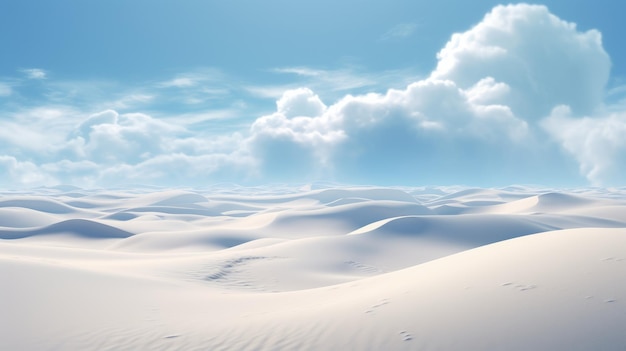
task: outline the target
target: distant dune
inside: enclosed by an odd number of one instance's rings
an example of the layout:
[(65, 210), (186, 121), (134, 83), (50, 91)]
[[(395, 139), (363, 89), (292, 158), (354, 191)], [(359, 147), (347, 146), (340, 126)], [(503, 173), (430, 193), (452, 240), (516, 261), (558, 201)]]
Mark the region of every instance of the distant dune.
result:
[(70, 187), (42, 188), (26, 193), (0, 193), (0, 350), (567, 350), (626, 350), (626, 189), (576, 189), (568, 191), (517, 186), (500, 189), (445, 187), (413, 188), (335, 187), (319, 184), (313, 187), (260, 187), (252, 189), (224, 185), (200, 190), (137, 190), (93, 191)]

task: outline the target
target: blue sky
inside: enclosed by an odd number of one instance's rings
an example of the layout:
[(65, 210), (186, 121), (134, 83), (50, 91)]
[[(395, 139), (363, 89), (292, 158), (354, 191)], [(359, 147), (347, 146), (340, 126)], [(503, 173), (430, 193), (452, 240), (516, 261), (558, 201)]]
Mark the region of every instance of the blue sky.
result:
[(626, 25), (620, 17), (626, 7), (617, 1), (549, 1), (536, 5), (518, 4), (503, 6), (494, 1), (239, 1), (23, 1), (0, 3), (0, 41), (3, 45), (0, 66), (0, 180), (4, 187), (26, 187), (64, 183), (88, 187), (122, 185), (132, 183), (172, 186), (200, 186), (220, 182), (252, 184), (325, 180), (345, 183), (395, 185), (434, 185), (459, 184), (486, 186), (533, 183), (558, 186), (623, 185), (626, 168), (626, 64), (626, 52), (621, 41)]

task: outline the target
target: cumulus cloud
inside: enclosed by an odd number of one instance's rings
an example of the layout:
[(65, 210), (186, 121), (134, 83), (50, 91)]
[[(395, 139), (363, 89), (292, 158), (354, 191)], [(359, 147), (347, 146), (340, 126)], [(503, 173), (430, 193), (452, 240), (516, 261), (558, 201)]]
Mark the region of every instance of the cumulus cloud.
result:
[(116, 111), (108, 110), (90, 116), (76, 128), (74, 141), (80, 145), (79, 156), (98, 162), (111, 164), (123, 162), (128, 163), (136, 163), (161, 154), (168, 151), (168, 143), (186, 133), (185, 129), (153, 118), (145, 114), (135, 113), (119, 115)]
[(57, 151), (57, 156), (62, 160), (45, 162), (38, 171), (52, 179), (87, 186), (111, 186), (128, 184), (195, 185), (206, 184), (212, 181), (233, 181), (232, 176), (243, 181), (249, 176), (254, 162), (249, 155), (242, 152), (240, 147), (244, 140), (238, 133), (228, 136), (221, 136), (210, 140), (195, 134), (183, 127), (157, 119), (145, 114), (133, 113), (121, 114), (114, 110), (106, 110), (87, 117), (68, 133), (64, 143)]
[(326, 105), (320, 100), (319, 96), (313, 94), (312, 90), (305, 88), (301, 88), (293, 90), (286, 91), (283, 95), (277, 102), (277, 112), (283, 115), (287, 118), (290, 118), (300, 116), (320, 116), (326, 109)]
[(577, 159), (580, 165), (580, 171), (595, 185), (606, 185), (623, 184), (624, 176), (626, 172), (626, 112), (615, 113), (602, 117), (592, 117), (576, 118), (572, 117), (572, 110), (566, 106), (560, 106), (555, 108), (550, 116), (542, 122), (544, 127), (560, 144), (563, 148)]
[(195, 185), (206, 184), (218, 180), (222, 181), (245, 180), (251, 173), (254, 162), (249, 154), (241, 152), (244, 137), (238, 133), (210, 138), (176, 123), (178, 119), (162, 120), (142, 113), (120, 113), (114, 110), (106, 110), (86, 116), (75, 116), (76, 112), (64, 109), (38, 108), (12, 115), (0, 131), (0, 174), (4, 185), (25, 186), (49, 185), (57, 183), (68, 183), (83, 186), (112, 186), (132, 183), (141, 184), (179, 185), (184, 184)]
[[(346, 97), (327, 107), (310, 89), (298, 89), (285, 92), (278, 101), (276, 113), (259, 118), (252, 126), (248, 147), (265, 166), (262, 172), (280, 169), (280, 175), (291, 174), (298, 168), (305, 175), (315, 174), (325, 169), (327, 174), (341, 174), (350, 179), (377, 181), (393, 178), (400, 182), (444, 179), (448, 180), (477, 182), (494, 174), (508, 173), (512, 181), (541, 181), (557, 176), (559, 166), (568, 162), (557, 158), (558, 152), (546, 139), (539, 125), (555, 106), (565, 105), (576, 114), (590, 114), (601, 109), (611, 62), (602, 46), (600, 33), (595, 30), (580, 32), (573, 23), (568, 23), (551, 14), (545, 6), (521, 4), (496, 7), (477, 25), (465, 32), (454, 34), (438, 55), (438, 64), (428, 78), (410, 84), (404, 89), (389, 89), (386, 94), (370, 94)], [(566, 149), (574, 154), (592, 179), (591, 156), (582, 156), (583, 151), (567, 144)], [(586, 136), (598, 142), (603, 132), (598, 131)], [(554, 133), (553, 128), (546, 128), (552, 137), (562, 140), (567, 137)], [(614, 162), (614, 152), (605, 158), (607, 163)], [(575, 123), (576, 129), (583, 133), (584, 128)], [(619, 149), (618, 145), (612, 142), (612, 149)], [(572, 139), (584, 140), (578, 136)]]
[(312, 175), (319, 164), (323, 164), (327, 162), (329, 147), (342, 138), (343, 132), (335, 129), (327, 123), (325, 114), (327, 107), (308, 87), (287, 91), (277, 102), (277, 112), (273, 114), (259, 118), (251, 125), (251, 136), (245, 141), (247, 150), (257, 159), (261, 169), (261, 173), (274, 173), (280, 180), (304, 174)]
[(28, 161), (21, 161), (12, 156), (6, 155), (0, 155), (0, 179), (5, 185), (24, 186), (33, 187), (31, 186), (50, 185), (54, 184), (58, 181), (44, 172), (35, 163)]
[(94, 129), (101, 125), (113, 125), (117, 124), (118, 119), (119, 115), (116, 111), (112, 110), (107, 110), (92, 115), (80, 123), (77, 128), (77, 134), (89, 140), (89, 136)]
[[(251, 128), (250, 148), (265, 166), (264, 171), (281, 169), (280, 176), (292, 174), (296, 170), (307, 175), (328, 175), (336, 173), (356, 175), (379, 167), (387, 169), (376, 176), (370, 173), (372, 179), (381, 180), (382, 173), (401, 169), (408, 172), (405, 177), (420, 177), (421, 168), (437, 157), (454, 157), (456, 145), (451, 147), (451, 151), (440, 150), (440, 144), (464, 138), (469, 141), (496, 145), (502, 142), (515, 143), (525, 138), (527, 131), (526, 122), (516, 118), (507, 107), (499, 105), (483, 105), (472, 101), (472, 90), (465, 91), (459, 88), (451, 81), (427, 79), (410, 85), (404, 90), (390, 90), (385, 94), (371, 94), (359, 96), (348, 96), (327, 108), (312, 91), (305, 89), (287, 91), (277, 103), (277, 112), (258, 119)], [(497, 87), (486, 91), (497, 93)]]
[[(424, 78), (385, 92), (342, 96), (326, 102), (313, 90), (317, 86), (283, 89), (277, 98), (275, 111), (254, 119), (246, 131), (220, 135), (210, 134), (212, 119), (205, 117), (158, 118), (145, 113), (122, 113), (109, 108), (93, 114), (64, 109), (43, 108), (14, 116), (0, 128), (0, 164), (5, 180), (30, 184), (58, 181), (84, 185), (138, 183), (170, 185), (201, 185), (217, 181), (252, 182), (328, 179), (350, 182), (421, 184), (464, 183), (487, 185), (518, 182), (535, 183), (569, 177), (579, 163), (581, 173), (595, 184), (618, 182), (626, 167), (623, 157), (626, 146), (626, 113), (602, 105), (611, 62), (602, 46), (600, 33), (595, 30), (580, 32), (575, 25), (555, 17), (543, 6), (522, 4), (496, 7), (468, 31), (455, 34), (439, 53), (437, 66)], [(220, 72), (204, 71), (182, 75), (158, 84), (156, 88), (169, 91), (189, 91), (190, 98)], [(343, 80), (340, 71), (315, 70), (301, 67), (276, 70), (337, 87), (333, 79)], [(371, 83), (357, 82), (351, 78), (344, 80), (361, 88)], [(568, 160), (561, 150), (572, 157)]]
[(564, 21), (549, 12), (545, 6), (520, 4), (495, 7), (481, 22), (466, 32), (454, 34), (451, 39), (439, 53), (437, 68), (431, 73), (432, 78), (453, 80), (460, 88), (467, 88), (488, 77), (509, 87), (508, 92), (497, 99), (501, 104), (509, 106), (516, 115), (529, 120), (537, 120), (546, 116), (556, 105), (567, 105), (577, 114), (590, 114), (602, 103), (610, 68), (610, 59), (602, 46), (601, 33), (596, 30), (579, 32), (575, 24)]

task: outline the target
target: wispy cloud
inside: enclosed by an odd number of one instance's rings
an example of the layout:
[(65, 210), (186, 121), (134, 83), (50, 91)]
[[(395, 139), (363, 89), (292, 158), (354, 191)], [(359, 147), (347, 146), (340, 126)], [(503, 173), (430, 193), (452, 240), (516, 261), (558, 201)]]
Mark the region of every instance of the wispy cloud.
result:
[(341, 69), (327, 70), (304, 67), (286, 67), (282, 68), (276, 68), (271, 71), (282, 74), (289, 74), (294, 75), (305, 80), (306, 85), (319, 91), (344, 91), (367, 87), (371, 87), (376, 85), (376, 80), (368, 73), (359, 71), (355, 68), (349, 67)]
[(156, 84), (156, 87), (161, 88), (189, 88), (212, 83), (219, 83), (225, 81), (226, 75), (225, 73), (218, 69), (212, 68), (203, 68), (193, 71), (179, 74), (168, 80), (162, 81)]
[(177, 77), (159, 84), (159, 87), (168, 88), (172, 87), (179, 88), (183, 88), (190, 87), (194, 86), (198, 84), (198, 81), (190, 77)]
[(131, 93), (124, 96), (114, 101), (107, 103), (108, 107), (107, 108), (121, 109), (125, 109), (142, 106), (146, 106), (154, 100), (154, 96), (149, 94), (141, 93)]
[(157, 89), (154, 94), (159, 94), (158, 90), (167, 90), (167, 101), (182, 103), (186, 105), (201, 105), (219, 99), (226, 99), (231, 93), (234, 88), (232, 77), (218, 69), (210, 68), (204, 68), (193, 71), (179, 74), (171, 79), (159, 82), (153, 87)]
[(623, 105), (626, 103), (626, 84), (621, 84), (610, 88), (607, 92), (607, 99), (609, 102), (616, 103)]
[(45, 70), (37, 68), (31, 68), (29, 69), (25, 69), (21, 70), (25, 75), (27, 79), (37, 79), (35, 80), (42, 79), (46, 79), (47, 77), (47, 73)]
[(285, 91), (297, 88), (299, 85), (296, 83), (288, 83), (290, 84), (276, 85), (249, 85), (244, 88), (246, 92), (257, 98), (266, 99), (276, 99), (280, 98)]
[(327, 71), (305, 67), (288, 67), (284, 68), (279, 68), (273, 69), (274, 72), (279, 73), (296, 74), (294, 75), (313, 77), (324, 75), (328, 73)]
[(11, 95), (13, 91), (11, 85), (8, 85), (10, 84), (0, 82), (0, 97), (10, 96)]
[(273, 73), (295, 76), (295, 80), (285, 84), (269, 86), (250, 86), (246, 89), (251, 93), (260, 97), (279, 98), (285, 90), (305, 86), (311, 88), (322, 96), (332, 99), (338, 98), (345, 93), (364, 93), (374, 91), (384, 91), (390, 88), (401, 88), (414, 81), (421, 78), (413, 68), (391, 70), (372, 72), (357, 66), (351, 66), (329, 70), (300, 66), (295, 67), (283, 67), (272, 69)]
[(408, 37), (414, 34), (418, 26), (416, 23), (403, 23), (395, 26), (390, 29), (379, 38), (384, 41), (387, 40), (399, 39)]

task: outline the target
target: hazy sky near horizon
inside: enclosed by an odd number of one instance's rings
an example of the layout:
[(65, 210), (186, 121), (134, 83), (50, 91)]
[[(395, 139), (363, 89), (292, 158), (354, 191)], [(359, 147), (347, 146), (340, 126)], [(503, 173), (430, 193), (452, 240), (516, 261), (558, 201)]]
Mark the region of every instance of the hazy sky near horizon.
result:
[(553, 186), (626, 186), (626, 50), (623, 45), (625, 5), (617, 1), (556, 0), (535, 4), (499, 5), (498, 1), (343, 0), (306, 2), (279, 0), (255, 1), (132, 1), (27, 0), (1, 2), (0, 13), (0, 188), (63, 184), (87, 187), (141, 184), (172, 186), (200, 186), (220, 182), (245, 184), (328, 181), (357, 184), (501, 186), (511, 184), (541, 184)]

